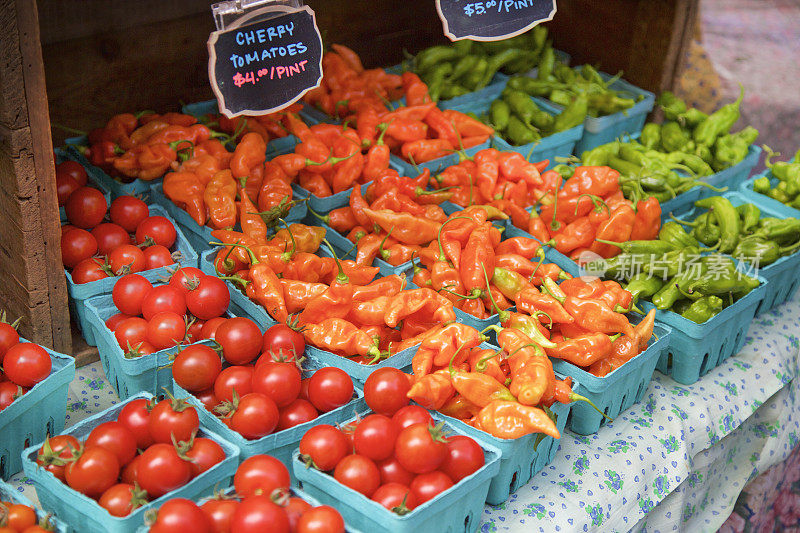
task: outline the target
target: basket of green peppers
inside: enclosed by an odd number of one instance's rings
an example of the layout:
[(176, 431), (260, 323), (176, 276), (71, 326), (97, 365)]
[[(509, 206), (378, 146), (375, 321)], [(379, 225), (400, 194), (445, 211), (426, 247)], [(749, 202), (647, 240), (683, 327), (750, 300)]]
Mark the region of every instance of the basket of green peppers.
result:
[(555, 63), (557, 54), (547, 39), (547, 31), (545, 27), (538, 26), (527, 32), (507, 40), (488, 42), (480, 42), (463, 39), (449, 45), (437, 45), (423, 50), (402, 64), (402, 68), (413, 70), (428, 85), (429, 93), (434, 101), (455, 99), (482, 90), (494, 83), (505, 81), (505, 77), (499, 73), (516, 74), (525, 73), (539, 66), (542, 61), (546, 64)]
[(744, 191), (752, 191), (759, 194), (764, 195), (797, 211), (791, 214), (795, 216), (800, 216), (800, 149), (789, 162), (779, 161), (774, 163), (770, 160), (777, 154), (765, 146), (768, 153), (765, 163), (767, 171), (744, 182), (740, 188)]
[(619, 75), (613, 76), (598, 71), (590, 65), (572, 68), (564, 64), (557, 62), (548, 70), (549, 65), (540, 65), (536, 78), (528, 77), (512, 77), (508, 82), (508, 87), (526, 92), (530, 95), (545, 98), (554, 104), (563, 107), (569, 106), (572, 101), (581, 96), (587, 99), (587, 117), (584, 123), (584, 133), (581, 139), (576, 145), (574, 153), (578, 154), (627, 134), (635, 134), (641, 130), (647, 115), (653, 108), (655, 95), (620, 79)]
[(780, 204), (767, 200), (752, 192), (734, 192), (697, 201), (696, 208), (679, 219), (674, 217), (674, 221), (690, 228), (690, 235), (697, 239), (701, 245), (716, 249), (723, 253), (731, 255), (748, 269), (766, 279), (769, 285), (755, 315), (763, 313), (789, 300), (800, 287), (800, 252), (800, 218), (791, 217), (793, 211)]

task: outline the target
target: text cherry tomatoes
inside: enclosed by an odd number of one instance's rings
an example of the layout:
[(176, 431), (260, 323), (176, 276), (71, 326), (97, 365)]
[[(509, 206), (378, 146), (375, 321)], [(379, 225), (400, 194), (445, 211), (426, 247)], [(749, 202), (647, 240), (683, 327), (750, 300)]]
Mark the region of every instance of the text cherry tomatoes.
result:
[(234, 478), (234, 487), (237, 494), (245, 498), (249, 497), (258, 493), (270, 495), (276, 488), (288, 489), (291, 483), (288, 468), (278, 459), (268, 455), (255, 455), (243, 461), (236, 471)]
[(306, 459), (311, 461), (316, 468), (323, 471), (329, 471), (334, 469), (340, 460), (352, 451), (352, 447), (346, 435), (336, 427), (326, 424), (320, 424), (309, 429), (302, 437), (299, 446), (300, 454)]
[(113, 200), (109, 209), (109, 216), (112, 222), (121, 226), (129, 233), (134, 233), (140, 223), (149, 216), (149, 209), (144, 201), (138, 198), (131, 196), (120, 196)]
[(162, 216), (150, 216), (139, 223), (136, 229), (136, 244), (142, 244), (149, 238), (156, 244), (169, 248), (176, 242), (177, 234), (174, 225), (166, 218)]
[(90, 229), (101, 223), (106, 213), (107, 207), (105, 198), (101, 192), (94, 188), (85, 186), (78, 189), (69, 196), (64, 206), (66, 212), (67, 218), (72, 225), (85, 229)]
[(142, 312), (142, 303), (146, 295), (153, 287), (149, 280), (138, 274), (131, 274), (122, 277), (117, 281), (112, 290), (112, 299), (114, 304), (120, 312), (130, 316), (139, 316)]
[(309, 400), (320, 412), (328, 412), (341, 406), (347, 403), (352, 399), (353, 391), (353, 384), (351, 379), (347, 373), (340, 369), (335, 367), (325, 367), (316, 371), (309, 380), (309, 386), (308, 390)]
[(402, 407), (408, 405), (409, 401), (407, 394), (410, 389), (410, 385), (407, 375), (398, 369), (390, 367), (385, 367), (376, 370), (370, 374), (365, 383), (364, 390), (365, 401), (373, 412), (387, 416), (391, 416)]
[(376, 490), (380, 483), (380, 474), (374, 462), (370, 459), (362, 455), (355, 454), (348, 455), (339, 461), (334, 471), (334, 478), (344, 485), (354, 490), (363, 494), (369, 498)]
[(191, 392), (197, 392), (209, 389), (213, 386), (222, 369), (222, 363), (217, 353), (207, 345), (198, 344), (186, 347), (178, 354), (173, 362), (172, 370), (175, 381), (184, 389)]

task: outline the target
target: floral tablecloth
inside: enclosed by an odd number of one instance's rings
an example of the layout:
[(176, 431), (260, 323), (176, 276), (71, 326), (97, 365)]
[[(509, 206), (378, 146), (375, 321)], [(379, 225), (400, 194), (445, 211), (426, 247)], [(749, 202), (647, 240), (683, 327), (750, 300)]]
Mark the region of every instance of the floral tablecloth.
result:
[[(625, 412), (595, 435), (583, 437), (565, 431), (555, 460), (501, 506), (486, 506), (480, 531), (645, 531), (716, 531), (729, 517), (745, 484), (787, 458), (800, 438), (800, 380), (792, 380), (797, 375), (800, 340), (800, 300), (795, 300), (752, 322), (745, 348), (692, 386), (684, 386), (657, 372), (641, 403)], [(71, 383), (66, 425), (70, 425), (119, 401), (97, 362), (79, 370), (75, 381)], [(737, 506), (740, 522), (734, 515), (726, 526), (742, 532), (741, 523), (760, 510), (743, 506), (772, 506), (778, 494)], [(21, 472), (11, 481), (35, 501), (35, 491)], [(800, 513), (800, 506), (788, 507), (788, 513)], [(773, 522), (784, 517), (772, 515)]]

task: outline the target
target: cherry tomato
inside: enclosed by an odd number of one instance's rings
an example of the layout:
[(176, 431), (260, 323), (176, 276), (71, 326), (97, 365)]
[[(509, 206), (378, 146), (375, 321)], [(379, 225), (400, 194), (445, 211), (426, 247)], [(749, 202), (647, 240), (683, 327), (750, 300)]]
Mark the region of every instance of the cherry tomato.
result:
[(12, 404), (14, 400), (22, 396), (27, 390), (9, 381), (2, 381), (0, 384), (0, 411)]
[(405, 469), (416, 474), (421, 474), (437, 469), (444, 461), (448, 452), (445, 438), (439, 427), (435, 427), (429, 424), (414, 424), (400, 431), (395, 444), (395, 455)]
[(194, 439), (193, 445), (185, 454), (191, 461), (190, 466), (193, 478), (208, 470), (225, 459), (226, 455), (222, 447), (216, 442), (207, 438), (198, 437)]
[(147, 321), (137, 316), (126, 319), (118, 324), (114, 332), (115, 337), (120, 347), (125, 351), (146, 340), (148, 325)]
[(86, 447), (100, 446), (105, 448), (114, 453), (118, 460), (119, 467), (123, 467), (129, 463), (136, 455), (137, 445), (136, 439), (133, 433), (126, 425), (116, 421), (107, 421), (95, 427), (90, 433), (85, 442)]
[[(300, 392), (301, 384), (301, 374), (295, 363), (270, 362), (256, 366), (252, 379), (253, 390), (269, 397), (275, 402), (278, 407), (283, 407), (296, 400)], [(220, 336), (223, 325), (217, 333), (217, 342)]]
[(56, 177), (69, 177), (75, 180), (81, 188), (87, 185), (88, 176), (84, 167), (78, 162), (70, 160), (66, 160), (55, 165)]
[(121, 226), (129, 233), (134, 233), (141, 222), (149, 216), (149, 209), (144, 201), (138, 198), (131, 196), (120, 196), (113, 200), (109, 209), (109, 216), (112, 222)]
[(149, 290), (142, 301), (142, 315), (145, 320), (150, 320), (155, 314), (165, 311), (170, 311), (181, 316), (186, 315), (186, 300), (184, 295), (180, 290), (168, 285), (158, 285)]
[(326, 424), (320, 424), (309, 429), (302, 437), (299, 446), (300, 454), (312, 462), (315, 467), (322, 471), (332, 471), (344, 457), (351, 452), (352, 447), (346, 435), (336, 427)]
[(408, 405), (409, 401), (407, 394), (410, 389), (410, 385), (407, 375), (398, 369), (390, 367), (385, 367), (376, 370), (370, 374), (365, 383), (364, 394), (367, 405), (376, 413), (391, 416), (402, 407)]
[(139, 484), (148, 494), (152, 498), (157, 498), (184, 485), (191, 479), (192, 475), (190, 463), (180, 457), (172, 444), (156, 443), (151, 446), (142, 453), (137, 472), (137, 480)]
[(197, 342), (202, 339), (201, 335), (202, 329), (205, 323), (204, 321), (194, 318), (188, 322), (186, 333), (186, 340), (189, 344)]
[(215, 499), (207, 500), (201, 507), (203, 511), (210, 520), (214, 533), (227, 532), (231, 532), (231, 522), (233, 514), (239, 506), (240, 502), (236, 500), (226, 499)]
[(104, 260), (97, 258), (89, 258), (81, 261), (73, 268), (70, 274), (74, 283), (79, 284), (84, 284), (101, 279), (108, 278), (109, 274), (104, 269)]
[(174, 380), (184, 389), (191, 392), (196, 392), (211, 389), (222, 369), (222, 364), (218, 354), (209, 346), (198, 344), (186, 347), (178, 354), (173, 362), (172, 369)]
[(60, 435), (46, 438), (45, 442), (39, 450), (37, 455), (36, 464), (43, 467), (61, 481), (65, 480), (64, 469), (65, 471), (65, 465), (54, 464), (63, 459), (70, 459), (72, 456), (72, 449), (76, 450), (80, 448), (80, 443), (74, 436), (68, 435)]
[(252, 440), (260, 438), (273, 432), (277, 426), (279, 416), (277, 407), (272, 399), (262, 393), (252, 392), (240, 398), (235, 411), (229, 419), (229, 426), (246, 438)]
[(278, 459), (268, 455), (255, 455), (244, 460), (237, 469), (234, 478), (234, 487), (237, 494), (244, 498), (248, 498), (258, 493), (271, 495), (275, 489), (283, 489), (288, 490), (291, 484), (290, 476), (287, 467)]
[(215, 333), (215, 341), (222, 346), (223, 355), (228, 362), (235, 365), (240, 365), (248, 363), (256, 358), (260, 352), (262, 340), (262, 334), (256, 323), (246, 317), (234, 317), (225, 321), (218, 326)]
[(325, 505), (312, 508), (302, 515), (297, 525), (297, 533), (345, 533), (345, 523), (340, 513), (332, 507)]
[(392, 417), (393, 422), (397, 428), (398, 432), (411, 425), (418, 423), (422, 423), (426, 424), (431, 423), (433, 419), (427, 410), (418, 405), (408, 405), (399, 409)]
[(398, 430), (390, 418), (383, 415), (376, 414), (372, 414), (363, 419), (354, 432), (354, 444), (355, 452), (375, 461), (380, 461), (388, 458), (392, 455), (394, 448), (394, 444), (398, 434)]
[(391, 482), (382, 485), (376, 490), (371, 499), (375, 501), (387, 509), (401, 515), (406, 514), (417, 506), (417, 499), (415, 495), (408, 486), (398, 483)]
[(284, 509), (286, 511), (289, 521), (290, 531), (297, 531), (297, 525), (301, 516), (313, 507), (310, 504), (304, 500), (298, 497), (290, 497)]
[(136, 482), (138, 473), (138, 468), (141, 459), (141, 455), (136, 455), (133, 460), (126, 465), (123, 469), (120, 475), (120, 482), (133, 485)]
[(354, 490), (363, 494), (369, 498), (376, 490), (380, 483), (380, 474), (374, 462), (370, 459), (364, 456), (356, 454), (346, 456), (339, 461), (334, 471), (334, 478), (344, 485)]
[(14, 327), (9, 324), (4, 322), (0, 322), (0, 363), (2, 363), (3, 357), (7, 350), (21, 341), (18, 333)]
[(73, 178), (69, 176), (61, 176), (57, 174), (56, 177), (56, 187), (58, 203), (60, 207), (65, 205), (70, 195), (82, 186)]
[(142, 312), (142, 303), (146, 295), (153, 287), (149, 280), (138, 274), (131, 274), (122, 277), (117, 281), (112, 290), (112, 299), (114, 304), (120, 312), (130, 316), (139, 316)]
[(37, 520), (34, 509), (26, 505), (13, 503), (7, 507), (7, 513), (4, 522), (8, 527), (16, 531), (20, 532), (36, 524)]
[(211, 319), (204, 322), (201, 330), (199, 339), (215, 339), (216, 332), (221, 324), (229, 319), (225, 317), (216, 317)]
[(65, 480), (70, 487), (92, 498), (97, 498), (117, 481), (121, 469), (116, 454), (103, 447), (97, 446), (82, 449), (77, 460), (66, 465), (65, 470)]
[(416, 498), (418, 506), (433, 498), (442, 492), (453, 486), (453, 482), (445, 473), (435, 470), (430, 472), (419, 474), (411, 483), (410, 487)]
[(147, 341), (143, 341), (133, 345), (123, 351), (125, 359), (134, 359), (155, 353), (156, 351), (152, 344)]
[(301, 388), (300, 392), (298, 396), (299, 399), (309, 400), (308, 393), (309, 378), (305, 378), (301, 380)]
[(473, 439), (467, 436), (456, 435), (448, 438), (447, 445), (448, 454), (439, 469), (446, 474), (455, 483), (477, 471), (485, 464), (485, 460), (483, 451), (479, 444)]
[(176, 441), (188, 441), (193, 433), (199, 429), (199, 419), (196, 409), (183, 400), (175, 399), (164, 399), (156, 404), (151, 411), (148, 420), (148, 430), (156, 443), (172, 443), (173, 435)]
[(137, 244), (142, 244), (149, 238), (157, 244), (169, 248), (176, 242), (177, 234), (173, 223), (163, 216), (150, 216), (139, 223), (136, 229), (135, 238)]
[(50, 356), (42, 347), (34, 343), (25, 342), (17, 344), (8, 349), (3, 357), (3, 369), (8, 379), (17, 385), (28, 388), (32, 387), (50, 375), (52, 364)]
[(213, 387), (215, 396), (221, 401), (231, 401), (233, 396), (233, 390), (235, 390), (240, 398), (243, 396), (252, 392), (252, 384), (253, 368), (248, 366), (232, 366), (222, 370), (215, 381)]
[(112, 223), (101, 223), (92, 229), (91, 234), (96, 238), (98, 250), (101, 255), (108, 255), (114, 249), (119, 246), (126, 244), (131, 244), (131, 240), (129, 234), (119, 225)]
[(110, 331), (114, 331), (120, 323), (128, 318), (132, 316), (121, 313), (117, 313), (105, 321), (105, 325)]
[(108, 256), (108, 260), (111, 270), (117, 275), (140, 272), (144, 270), (145, 264), (144, 254), (140, 248), (134, 245), (128, 244), (116, 247)]
[(146, 248), (143, 252), (145, 259), (145, 270), (149, 270), (171, 265), (176, 262), (168, 248), (157, 244)]
[(230, 302), (230, 295), (224, 281), (214, 276), (203, 276), (195, 288), (189, 290), (186, 296), (186, 302), (188, 310), (195, 316), (203, 320), (209, 320), (212, 318), (220, 316), (227, 310)]
[(288, 405), (282, 408), (280, 411), (277, 431), (281, 431), (313, 420), (318, 417), (318, 412), (311, 403), (306, 400), (297, 399)]
[(61, 236), (61, 250), (62, 262), (66, 268), (71, 269), (83, 261), (90, 258), (97, 253), (98, 247), (97, 240), (90, 232), (83, 229), (75, 228)]
[(67, 218), (72, 225), (85, 229), (90, 229), (101, 223), (108, 207), (105, 198), (101, 192), (94, 188), (85, 186), (78, 189), (71, 194), (64, 205)]
[(183, 316), (170, 311), (157, 312), (149, 319), (147, 327), (146, 340), (152, 344), (156, 350), (160, 350), (178, 345), (184, 340), (186, 333), (186, 324)]
[(290, 533), (288, 516), (285, 510), (272, 501), (268, 495), (255, 495), (244, 499), (239, 505), (233, 514), (231, 521), (231, 531), (238, 533), (260, 533), (268, 531), (272, 533)]
[(201, 402), (207, 411), (213, 412), (214, 407), (215, 407), (220, 403), (214, 393), (213, 389), (209, 389), (193, 393), (197, 399)]
[(310, 378), (308, 393), (310, 402), (321, 412), (329, 412), (347, 403), (352, 399), (353, 391), (353, 384), (349, 375), (341, 369), (334, 367), (325, 367), (316, 371)]
[(191, 501), (183, 498), (173, 498), (162, 504), (158, 511), (156, 520), (148, 531), (151, 533), (214, 533), (211, 521), (201, 508)]
[(404, 468), (394, 456), (387, 459), (376, 463), (380, 473), (382, 484), (393, 483), (397, 483), (408, 486), (413, 480), (415, 475)]
[(180, 267), (170, 278), (169, 285), (182, 291), (185, 295), (189, 290), (197, 285), (200, 279), (206, 276), (201, 270), (195, 267)]
[(127, 427), (133, 435), (138, 449), (145, 449), (155, 442), (150, 434), (148, 427), (148, 421), (150, 414), (151, 400), (140, 398), (129, 402), (122, 408), (117, 416), (117, 421)]
[(285, 324), (277, 324), (270, 327), (263, 335), (262, 352), (268, 354), (272, 354), (278, 359), (289, 361), (297, 360), (302, 356), (305, 350), (305, 341), (302, 334)]
[(144, 505), (147, 501), (145, 496), (141, 490), (137, 490), (133, 484), (120, 483), (112, 486), (103, 493), (99, 500), (100, 506), (106, 509), (112, 516), (121, 517), (127, 516), (134, 510)]

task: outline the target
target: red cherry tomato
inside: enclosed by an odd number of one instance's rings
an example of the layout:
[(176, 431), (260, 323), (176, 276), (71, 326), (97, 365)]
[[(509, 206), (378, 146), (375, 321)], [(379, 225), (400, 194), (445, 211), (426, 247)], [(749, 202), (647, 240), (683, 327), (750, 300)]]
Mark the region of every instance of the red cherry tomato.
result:
[(120, 411), (117, 417), (117, 421), (127, 427), (133, 435), (138, 449), (145, 449), (154, 443), (148, 427), (148, 421), (150, 414), (151, 401), (147, 399), (142, 398), (129, 401)]
[(391, 416), (402, 407), (408, 405), (409, 401), (407, 394), (410, 389), (410, 385), (407, 375), (398, 369), (390, 367), (384, 367), (372, 372), (365, 382), (364, 395), (368, 406), (376, 413)]
[(186, 296), (186, 302), (188, 310), (195, 316), (203, 320), (209, 320), (212, 318), (221, 316), (227, 311), (230, 301), (230, 295), (224, 281), (214, 276), (204, 276), (199, 282), (195, 288), (189, 290)]
[(190, 463), (180, 457), (172, 444), (157, 443), (152, 445), (142, 453), (137, 472), (137, 480), (139, 484), (148, 494), (152, 498), (159, 497), (186, 484), (192, 476)]
[(334, 471), (334, 478), (344, 485), (354, 490), (363, 494), (369, 498), (376, 490), (380, 483), (380, 474), (374, 462), (370, 459), (364, 456), (356, 454), (346, 456), (339, 461)]
[(120, 475), (120, 482), (133, 485), (137, 481), (138, 467), (139, 463), (141, 459), (141, 455), (137, 455), (136, 457), (123, 468), (122, 472)]
[(66, 465), (65, 470), (65, 480), (70, 487), (92, 498), (98, 498), (117, 481), (120, 469), (116, 454), (103, 447), (98, 446), (85, 448), (79, 452), (79, 459)]
[(112, 222), (121, 226), (129, 233), (134, 233), (140, 223), (149, 216), (149, 209), (144, 201), (138, 198), (131, 196), (120, 196), (113, 200), (109, 209), (109, 215)]
[(310, 402), (321, 412), (328, 412), (348, 403), (352, 399), (353, 391), (353, 384), (349, 375), (341, 369), (334, 367), (325, 367), (316, 371), (310, 378), (308, 393)]
[(196, 392), (211, 389), (222, 369), (222, 364), (218, 354), (207, 345), (197, 344), (185, 348), (178, 354), (173, 362), (172, 371), (175, 382), (187, 391)]
[(189, 322), (186, 331), (186, 339), (189, 344), (199, 342), (197, 341), (202, 340), (201, 333), (205, 322), (201, 320), (195, 318)]
[(420, 505), (437, 496), (437, 495), (453, 486), (453, 481), (447, 475), (440, 471), (433, 471), (416, 476), (410, 487), (417, 499), (418, 505)]
[(123, 467), (129, 463), (136, 455), (137, 445), (136, 439), (132, 431), (125, 425), (117, 421), (107, 421), (99, 425), (92, 430), (86, 440), (85, 447), (101, 446), (114, 453), (118, 460), (119, 466)]
[(158, 514), (156, 520), (149, 530), (150, 533), (215, 533), (211, 521), (201, 508), (191, 501), (183, 498), (174, 498), (164, 502), (158, 510)]
[(114, 249), (119, 246), (126, 244), (131, 244), (131, 240), (129, 234), (119, 225), (112, 223), (101, 223), (92, 229), (91, 234), (96, 238), (99, 253), (103, 255), (108, 255)]
[(282, 359), (288, 361), (298, 360), (303, 354), (305, 350), (305, 341), (302, 334), (285, 324), (277, 324), (272, 326), (264, 333), (261, 351), (267, 354), (271, 354), (278, 360)]
[(181, 267), (170, 277), (169, 284), (171, 286), (180, 289), (185, 294), (192, 288), (198, 284), (200, 279), (206, 276), (201, 270), (195, 267)]
[(75, 179), (69, 176), (59, 176), (57, 173), (56, 178), (56, 187), (58, 203), (60, 207), (65, 205), (70, 195), (81, 187)]
[(399, 409), (392, 417), (393, 422), (399, 431), (413, 424), (420, 423), (429, 424), (433, 420), (429, 412), (425, 409), (418, 405), (408, 405)]
[(89, 258), (81, 261), (73, 268), (70, 274), (74, 283), (79, 284), (83, 284), (109, 277), (109, 275), (103, 268), (104, 264), (103, 260), (98, 258)]
[(215, 465), (223, 461), (226, 457), (224, 450), (217, 442), (207, 438), (198, 437), (194, 439), (192, 448), (187, 451), (185, 455), (191, 460), (190, 465), (192, 473), (192, 478), (208, 470)]
[(98, 247), (95, 237), (88, 231), (78, 228), (73, 229), (61, 235), (61, 248), (62, 262), (66, 268), (71, 269), (81, 262), (90, 258), (97, 253)]
[(136, 244), (143, 244), (148, 238), (158, 244), (170, 249), (175, 242), (177, 237), (177, 233), (174, 226), (171, 221), (162, 216), (150, 216), (139, 223), (136, 229)]
[(194, 393), (195, 397), (202, 403), (206, 410), (213, 412), (214, 407), (215, 407), (220, 403), (214, 393), (213, 389), (206, 389), (208, 390), (201, 391)]
[(271, 495), (275, 489), (284, 489), (288, 490), (291, 484), (290, 476), (287, 468), (280, 460), (268, 455), (255, 455), (243, 461), (239, 466), (234, 476), (234, 487), (237, 494), (244, 498), (250, 497), (258, 493)]
[[(283, 407), (296, 400), (300, 392), (301, 384), (301, 374), (295, 363), (270, 362), (256, 366), (252, 379), (253, 390), (269, 397), (275, 402), (278, 407)], [(223, 325), (217, 333), (217, 343), (220, 336)]]
[(136, 347), (136, 345), (145, 341), (147, 337), (148, 322), (141, 318), (137, 317), (131, 317), (118, 324), (114, 332), (115, 337), (119, 345), (124, 352)]
[(4, 510), (4, 518), (3, 523), (6, 524), (6, 528), (16, 532), (20, 532), (25, 531), (35, 526), (37, 519), (34, 509), (24, 504), (19, 504), (9, 503)]
[(145, 320), (149, 320), (159, 312), (170, 311), (181, 316), (186, 315), (186, 300), (184, 294), (179, 290), (169, 285), (158, 285), (149, 290), (142, 301), (142, 315)]
[(215, 396), (221, 401), (231, 401), (234, 389), (241, 399), (241, 397), (252, 392), (252, 384), (253, 368), (248, 366), (232, 366), (222, 370), (215, 381), (213, 387)]
[(310, 504), (304, 500), (298, 497), (290, 497), (284, 509), (286, 511), (289, 521), (290, 531), (296, 531), (300, 517), (306, 512), (312, 508)]
[(114, 331), (119, 324), (128, 318), (132, 317), (123, 313), (117, 313), (105, 321), (105, 325), (110, 331)]
[(80, 187), (86, 187), (88, 178), (85, 168), (78, 162), (70, 160), (66, 160), (55, 165), (56, 177), (69, 177), (75, 180)]
[(376, 463), (380, 473), (382, 484), (393, 483), (397, 483), (408, 486), (413, 480), (415, 476), (414, 474), (409, 472), (397, 461), (396, 457), (391, 457), (387, 459)]
[(67, 217), (70, 223), (79, 228), (90, 229), (101, 223), (105, 215), (108, 207), (104, 195), (98, 190), (91, 187), (81, 187), (72, 193), (65, 204), (65, 209)]
[(145, 259), (144, 254), (140, 248), (134, 245), (126, 244), (115, 248), (108, 254), (108, 260), (111, 270), (117, 275), (125, 273), (135, 273), (143, 271), (145, 266)]
[(400, 431), (395, 446), (395, 455), (405, 469), (416, 474), (421, 474), (437, 469), (444, 461), (447, 455), (446, 439), (439, 428), (428, 424), (414, 424)]
[(242, 501), (233, 514), (231, 521), (231, 530), (240, 533), (261, 533), (267, 531), (277, 533), (290, 533), (288, 516), (285, 510), (272, 501), (268, 495), (256, 495), (247, 498)]
[(354, 432), (354, 444), (355, 452), (375, 461), (380, 461), (391, 457), (394, 449), (394, 444), (398, 434), (398, 430), (390, 418), (383, 415), (376, 414), (372, 414), (363, 419)]
[(406, 514), (417, 506), (417, 499), (415, 495), (408, 486), (402, 484), (390, 482), (379, 487), (372, 496), (371, 500), (375, 501), (387, 509), (401, 515)]
[(9, 348), (19, 343), (20, 339), (19, 335), (15, 328), (8, 323), (0, 322), (0, 363), (2, 363), (3, 356)]
[(224, 499), (212, 499), (205, 502), (201, 507), (203, 511), (210, 520), (212, 524), (214, 533), (231, 532), (231, 522), (233, 514), (239, 506), (240, 502), (236, 500)]
[(345, 533), (345, 523), (340, 513), (332, 507), (325, 505), (312, 508), (302, 515), (297, 525), (297, 533)]
[(299, 446), (299, 450), (302, 455), (312, 462), (315, 467), (323, 471), (333, 470), (339, 462), (352, 451), (352, 447), (346, 435), (336, 427), (326, 424), (320, 424), (309, 429), (302, 437)]
[(262, 334), (257, 324), (248, 318), (242, 317), (234, 317), (225, 321), (218, 326), (215, 333), (215, 340), (222, 348), (224, 358), (233, 365), (240, 365), (248, 363), (256, 358), (260, 353), (262, 338)]
[(146, 340), (151, 343), (157, 351), (178, 345), (182, 342), (186, 334), (186, 324), (183, 316), (170, 311), (164, 311), (154, 314), (147, 323)]
[(439, 469), (443, 472), (455, 483), (477, 471), (485, 464), (485, 460), (483, 451), (479, 444), (473, 439), (467, 436), (457, 435), (448, 438), (447, 447), (448, 454)]
[(126, 359), (133, 359), (149, 355), (156, 352), (156, 349), (147, 341), (143, 341), (141, 342), (130, 346), (130, 348), (126, 348), (123, 353)]
[(146, 295), (153, 287), (149, 280), (138, 274), (131, 274), (122, 277), (117, 281), (112, 290), (112, 299), (114, 304), (120, 312), (130, 316), (139, 316), (142, 312), (142, 303)]
[(80, 448), (80, 443), (74, 436), (68, 435), (58, 435), (52, 437), (46, 438), (45, 442), (39, 450), (37, 455), (36, 464), (50, 472), (57, 478), (64, 482), (65, 478), (65, 465), (59, 463), (63, 460), (72, 458), (72, 450), (76, 450)]
[(176, 441), (188, 441), (193, 433), (199, 429), (199, 419), (196, 409), (182, 400), (165, 399), (156, 404), (151, 411), (148, 420), (148, 430), (156, 443), (172, 443), (173, 435)]
[(277, 431), (281, 431), (313, 420), (318, 417), (318, 412), (311, 403), (306, 400), (297, 399), (281, 409), (280, 411)]
[(104, 492), (100, 498), (98, 503), (109, 512), (112, 516), (121, 517), (127, 516), (134, 510), (142, 506), (147, 501), (141, 491), (137, 491), (133, 484), (120, 483), (112, 486)]
[(8, 349), (3, 357), (3, 369), (8, 379), (17, 385), (28, 388), (32, 387), (50, 375), (52, 364), (50, 356), (42, 347), (34, 343), (17, 343)]
[(13, 401), (22, 396), (28, 390), (8, 381), (2, 381), (0, 384), (0, 411), (1, 411), (13, 403)]
[(231, 428), (246, 438), (252, 440), (260, 438), (273, 432), (277, 426), (279, 416), (277, 407), (272, 399), (263, 394), (252, 392), (240, 398), (233, 414), (228, 420)]
[(206, 321), (203, 325), (201, 330), (199, 339), (215, 339), (216, 332), (220, 325), (229, 319), (225, 317), (216, 317)]
[(161, 245), (156, 244), (148, 247), (143, 250), (143, 252), (145, 259), (145, 270), (149, 270), (174, 264), (175, 262), (169, 249)]

